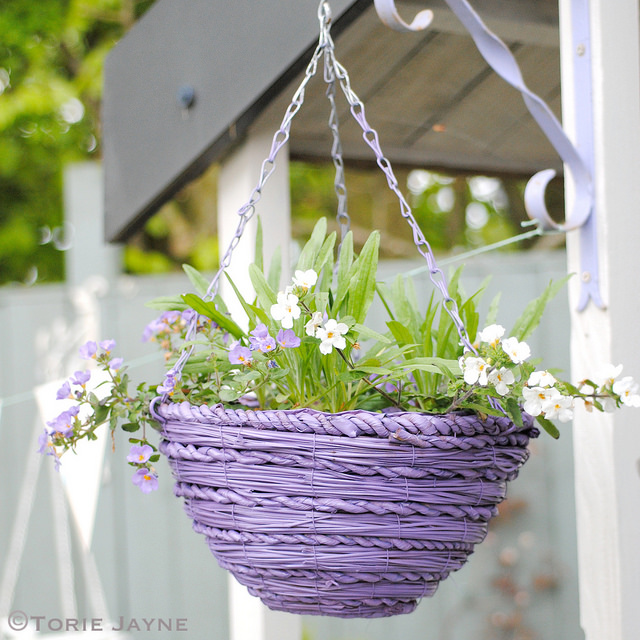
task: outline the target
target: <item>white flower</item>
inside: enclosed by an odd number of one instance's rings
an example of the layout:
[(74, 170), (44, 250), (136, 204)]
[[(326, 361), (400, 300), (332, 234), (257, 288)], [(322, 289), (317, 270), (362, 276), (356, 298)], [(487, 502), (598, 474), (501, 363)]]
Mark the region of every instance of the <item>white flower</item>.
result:
[(334, 319), (329, 319), (323, 327), (319, 327), (316, 331), (316, 337), (321, 340), (320, 349), (321, 353), (326, 355), (330, 353), (334, 347), (337, 349), (344, 349), (346, 345), (346, 339), (342, 336), (348, 332), (348, 326), (343, 323), (339, 323)]
[(547, 371), (533, 371), (528, 380), (527, 385), (531, 387), (539, 386), (540, 387), (550, 387), (554, 386), (557, 381), (554, 376)]
[(509, 337), (511, 338), (504, 339), (501, 344), (504, 351), (514, 363), (519, 364), (523, 362), (530, 357), (531, 353), (529, 345), (524, 342), (520, 342), (514, 337)]
[(638, 393), (638, 385), (631, 376), (627, 376), (613, 383), (613, 392), (620, 396), (622, 403), (628, 406), (639, 407), (640, 405), (640, 396)]
[(504, 334), (505, 333), (505, 329), (502, 325), (493, 324), (486, 327), (478, 333), (478, 339), (482, 342), (487, 343), (494, 347), (496, 346)]
[(508, 385), (513, 384), (515, 380), (513, 372), (509, 369), (505, 367), (501, 367), (503, 368), (491, 370), (488, 375), (488, 382), (495, 387), (496, 393), (502, 396), (506, 395), (509, 391)]
[(611, 364), (607, 364), (601, 368), (597, 375), (596, 380), (601, 386), (608, 386), (613, 385), (615, 381), (618, 377), (622, 371), (624, 365), (619, 365), (615, 366)]
[(557, 419), (563, 422), (567, 422), (573, 419), (573, 398), (558, 394), (558, 396), (547, 400), (542, 404), (542, 410), (546, 418), (551, 419)]
[(533, 387), (531, 388), (525, 387), (522, 391), (524, 400), (525, 400), (523, 407), (525, 412), (532, 416), (539, 416), (543, 411), (543, 405), (545, 402), (553, 400), (561, 396), (560, 392), (554, 388)]
[(279, 292), (277, 296), (277, 303), (271, 306), (271, 316), (276, 320), (281, 322), (283, 328), (290, 329), (293, 327), (293, 321), (299, 317), (302, 312), (298, 306), (298, 297), (293, 294), (283, 292)]
[(490, 366), (483, 358), (471, 356), (465, 359), (463, 358), (460, 359), (460, 365), (464, 374), (464, 381), (469, 385), (477, 383), (482, 386), (486, 386), (488, 382), (488, 371)]
[(583, 398), (579, 397), (574, 399), (575, 406), (582, 406), (585, 411), (592, 413), (595, 406), (594, 401), (588, 398)]
[(316, 284), (318, 276), (316, 272), (312, 269), (304, 271), (300, 270), (296, 270), (293, 279), (293, 284), (302, 288), (306, 291)]
[(316, 337), (316, 332), (318, 328), (322, 325), (323, 320), (323, 316), (321, 312), (317, 311), (312, 313), (312, 317), (305, 325), (306, 334), (312, 337)]

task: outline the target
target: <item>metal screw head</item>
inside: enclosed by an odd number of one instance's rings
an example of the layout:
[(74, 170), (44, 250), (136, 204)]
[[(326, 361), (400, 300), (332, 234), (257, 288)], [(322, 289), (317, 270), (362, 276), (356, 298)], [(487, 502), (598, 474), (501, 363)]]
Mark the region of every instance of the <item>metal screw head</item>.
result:
[(177, 98), (180, 108), (185, 110), (191, 108), (195, 102), (195, 90), (193, 86), (189, 85), (183, 85), (178, 89)]
[(591, 280), (591, 273), (587, 271), (584, 271), (581, 276), (582, 281), (585, 283), (589, 283)]
[(579, 44), (576, 49), (576, 52), (578, 56), (582, 56), (585, 54), (586, 50), (586, 48), (584, 44)]

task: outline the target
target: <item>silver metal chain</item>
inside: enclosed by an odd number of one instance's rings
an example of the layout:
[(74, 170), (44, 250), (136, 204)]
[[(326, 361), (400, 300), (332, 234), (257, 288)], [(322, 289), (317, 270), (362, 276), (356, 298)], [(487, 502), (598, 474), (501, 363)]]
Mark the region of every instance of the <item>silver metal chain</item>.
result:
[[(442, 294), (444, 308), (451, 318), (465, 348), (475, 351), (469, 340), (455, 300), (450, 296), (444, 274), (438, 266), (431, 248), (413, 215), (410, 207), (400, 189), (390, 163), (381, 150), (378, 135), (366, 120), (364, 105), (352, 88), (348, 74), (343, 65), (336, 59), (334, 42), (330, 34), (331, 10), (328, 1), (322, 0), (318, 8), (320, 31), (318, 44), (306, 68), (304, 77), (296, 90), (279, 127), (274, 135), (269, 155), (263, 162), (259, 179), (249, 199), (237, 212), (239, 219), (235, 233), (206, 292), (205, 298), (214, 298), (217, 292), (220, 276), (230, 264), (233, 253), (239, 242), (246, 226), (255, 213), (255, 207), (260, 198), (265, 184), (275, 169), (276, 156), (289, 139), (292, 120), (303, 104), (307, 85), (317, 71), (319, 61), (324, 55), (324, 78), (327, 83), (327, 96), (332, 107), (328, 123), (333, 136), (332, 157), (336, 172), (334, 186), (338, 201), (337, 218), (343, 238), (349, 228), (350, 220), (347, 210), (347, 192), (345, 184), (344, 167), (335, 98), (337, 81), (350, 107), (351, 113), (363, 131), (363, 138), (375, 154), (377, 163), (386, 176), (389, 187), (398, 198), (401, 213), (412, 229), (414, 242), (419, 252), (426, 260), (431, 282)], [(172, 374), (179, 374), (192, 352), (192, 347), (182, 353), (172, 370)], [(197, 326), (197, 314), (188, 327), (187, 340), (193, 339)]]
[(339, 131), (339, 122), (335, 98), (336, 94), (336, 79), (333, 65), (331, 63), (331, 48), (327, 46), (324, 52), (324, 79), (327, 84), (327, 95), (331, 108), (328, 124), (332, 134), (333, 140), (331, 154), (335, 169), (334, 187), (338, 203), (336, 218), (340, 228), (341, 240), (343, 240), (350, 227), (350, 217), (347, 210), (347, 190), (345, 182), (345, 177), (342, 146)]

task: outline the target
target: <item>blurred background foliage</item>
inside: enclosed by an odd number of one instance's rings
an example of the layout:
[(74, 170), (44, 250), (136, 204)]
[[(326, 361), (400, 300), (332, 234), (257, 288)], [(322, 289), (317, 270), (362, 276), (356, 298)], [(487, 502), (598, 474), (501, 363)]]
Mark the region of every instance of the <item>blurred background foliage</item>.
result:
[(67, 247), (63, 223), (62, 172), (67, 163), (100, 157), (100, 112), (103, 62), (107, 53), (142, 13), (152, 4), (152, 0), (3, 0), (0, 11), (0, 283), (56, 281), (64, 277), (64, 251)]
[[(100, 114), (103, 63), (107, 53), (154, 1), (148, 0), (3, 0), (0, 15), (0, 284), (61, 281), (64, 277), (64, 251), (69, 248), (70, 234), (63, 221), (62, 178), (66, 163), (100, 158), (101, 144)], [(397, 176), (433, 249), (440, 252), (464, 251), (504, 239), (520, 232), (520, 223), (526, 218), (522, 203), (523, 181), (512, 177), (452, 176), (418, 168), (395, 167)], [(159, 273), (178, 268), (185, 260), (201, 270), (216, 269), (218, 258), (216, 231), (216, 169), (215, 165), (165, 206), (127, 244), (123, 252), (125, 270), (132, 273)], [(398, 205), (381, 172), (373, 166), (353, 166), (345, 171), (350, 213), (356, 240), (363, 239), (373, 227), (384, 232), (383, 250), (386, 257), (413, 257), (409, 227), (398, 223)], [(304, 242), (318, 216), (335, 216), (334, 169), (329, 159), (325, 165), (291, 162), (293, 237)], [(559, 181), (548, 190), (550, 211), (562, 211), (562, 185)], [(509, 250), (531, 247), (531, 243), (509, 246)]]

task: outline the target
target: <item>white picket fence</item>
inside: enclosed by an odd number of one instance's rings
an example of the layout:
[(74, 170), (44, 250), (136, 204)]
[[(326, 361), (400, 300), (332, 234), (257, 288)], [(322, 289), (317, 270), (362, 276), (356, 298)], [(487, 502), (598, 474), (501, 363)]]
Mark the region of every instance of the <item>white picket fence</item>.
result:
[[(74, 289), (60, 285), (0, 290), (0, 398), (0, 618), (5, 638), (52, 637), (90, 637), (129, 637), (154, 638), (190, 637), (229, 640), (227, 576), (216, 564), (201, 537), (193, 533), (179, 501), (172, 494), (169, 469), (161, 461), (161, 487), (155, 494), (143, 495), (130, 483), (131, 469), (125, 462), (126, 438), (118, 438), (114, 454), (108, 441), (101, 468), (95, 479), (99, 489), (89, 553), (83, 549), (92, 504), (86, 502), (79, 529), (60, 479), (51, 462), (35, 454), (37, 435), (43, 430), (42, 416), (35, 398), (39, 386), (61, 380), (80, 367), (76, 349), (87, 339), (115, 338), (117, 355), (124, 355), (136, 380), (160, 380), (163, 367), (152, 346), (140, 342), (143, 327), (156, 314), (142, 305), (152, 297), (190, 288), (184, 278), (178, 276), (106, 279), (97, 277)], [(411, 615), (379, 620), (351, 620), (304, 617), (302, 625), (305, 640), (378, 640), (401, 637), (416, 640), (451, 640), (519, 638), (578, 640), (583, 637), (578, 620), (577, 582), (571, 429), (567, 427), (558, 443), (544, 435), (532, 444), (532, 457), (510, 489), (504, 512), (464, 569), (444, 582), (434, 598), (423, 601)], [(500, 319), (508, 328), (527, 301), (540, 293), (550, 278), (562, 277), (566, 270), (564, 253), (518, 254), (474, 259), (463, 280), (469, 292), (487, 275), (494, 274), (486, 302), (499, 290), (503, 291)], [(552, 305), (531, 343), (535, 354), (568, 370), (569, 328), (567, 301), (562, 295)], [(384, 265), (390, 274), (417, 266), (413, 263)], [(20, 614), (9, 615), (19, 611), (31, 619), (28, 629), (20, 630)], [(428, 292), (425, 277), (419, 276), (420, 291)]]

